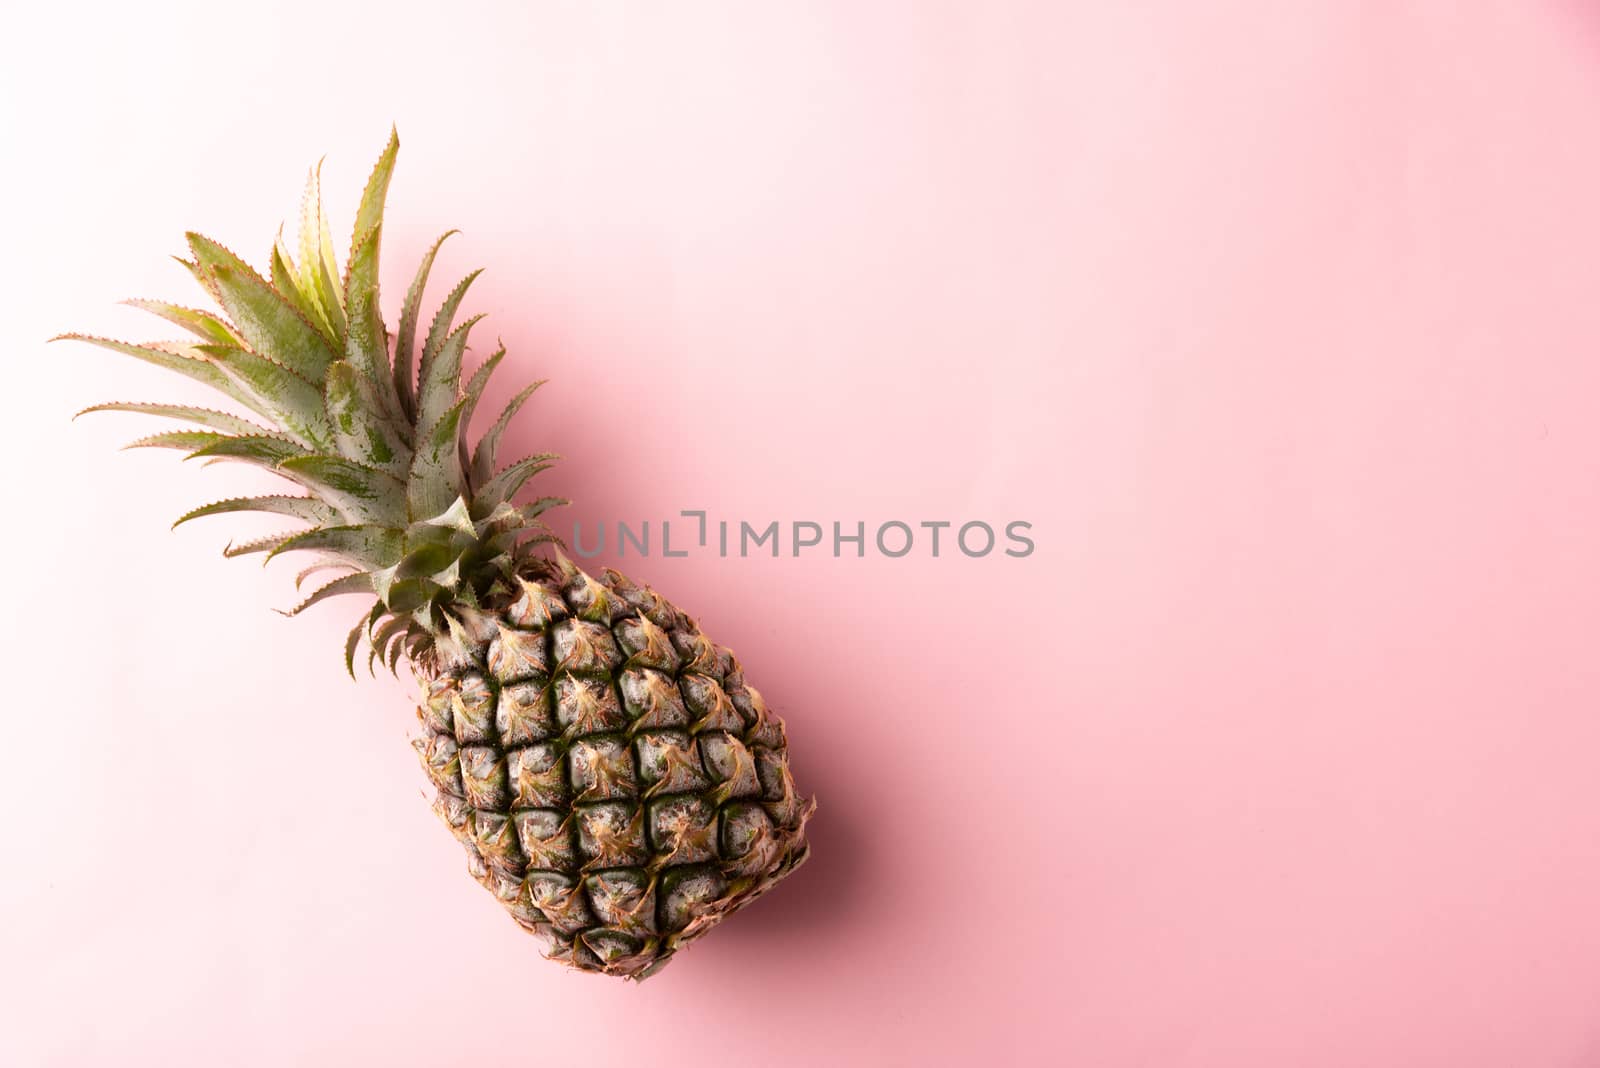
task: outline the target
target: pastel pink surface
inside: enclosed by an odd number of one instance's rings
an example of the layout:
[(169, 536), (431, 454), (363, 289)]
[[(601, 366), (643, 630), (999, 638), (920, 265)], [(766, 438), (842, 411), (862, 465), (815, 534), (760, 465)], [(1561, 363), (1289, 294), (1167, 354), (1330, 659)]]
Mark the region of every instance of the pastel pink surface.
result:
[[(1588, 4), (1266, 3), (390, 4), (379, 17), (348, 3), (154, 4), (28, 9), (1, 87), (10, 215), (0, 264), (11, 464), (7, 809), (0, 915), (0, 1063), (19, 1064), (1095, 1065), (1227, 1068), (1600, 1065), (1600, 423), (1600, 18)], [(514, 442), (567, 455), (547, 486), (578, 499), (566, 520), (658, 519), (689, 507), (747, 519), (1032, 521), (1033, 556), (623, 560), (732, 646), (789, 726), (799, 784), (821, 798), (809, 866), (643, 986), (578, 976), (547, 964), (475, 884), (420, 794), (404, 683), (347, 681), (337, 655), (350, 607), (281, 620), (295, 566), (222, 561), (216, 551), (249, 523), (164, 529), (187, 506), (256, 486), (236, 470), (113, 448), (149, 428), (132, 416), (66, 417), (94, 401), (196, 396), (112, 355), (41, 343), (54, 332), (160, 333), (116, 298), (193, 295), (166, 255), (199, 228), (259, 261), (319, 154), (338, 229), (392, 120), (404, 141), (385, 236), (387, 309), (433, 235), (455, 225), (436, 278), (487, 266), (468, 303), (511, 348), (492, 402), (533, 376), (551, 378)]]

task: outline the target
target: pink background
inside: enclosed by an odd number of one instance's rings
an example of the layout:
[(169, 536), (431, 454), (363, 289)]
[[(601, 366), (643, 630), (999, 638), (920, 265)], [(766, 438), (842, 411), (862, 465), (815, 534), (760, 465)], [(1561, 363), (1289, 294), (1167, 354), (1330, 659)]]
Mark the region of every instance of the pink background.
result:
[[(1600, 11), (1560, 2), (533, 4), (217, 4), (208, 0), (14, 11), (2, 99), (7, 217), (0, 275), (10, 468), (5, 878), (0, 881), (0, 1061), (9, 1064), (307, 1064), (1352, 1066), (1600, 1066)], [(255, 487), (238, 469), (113, 448), (154, 426), (128, 415), (66, 420), (91, 401), (189, 396), (154, 370), (42, 339), (62, 330), (165, 336), (119, 297), (196, 295), (168, 255), (197, 227), (260, 260), (319, 154), (339, 228), (393, 119), (404, 140), (386, 237), (388, 309), (433, 234), (458, 225), (436, 277), (489, 267), (468, 302), (512, 348), (493, 400), (534, 375), (553, 378), (516, 440), (570, 456), (545, 487), (579, 499), (567, 519), (656, 518), (695, 506), (734, 518), (1032, 520), (1039, 549), (1030, 559), (651, 559), (628, 568), (698, 614), (789, 721), (800, 786), (821, 796), (812, 863), (643, 987), (548, 967), (478, 886), (420, 795), (405, 685), (344, 680), (336, 649), (355, 604), (284, 622), (294, 565), (222, 561), (218, 550), (246, 521), (165, 529), (189, 505)]]

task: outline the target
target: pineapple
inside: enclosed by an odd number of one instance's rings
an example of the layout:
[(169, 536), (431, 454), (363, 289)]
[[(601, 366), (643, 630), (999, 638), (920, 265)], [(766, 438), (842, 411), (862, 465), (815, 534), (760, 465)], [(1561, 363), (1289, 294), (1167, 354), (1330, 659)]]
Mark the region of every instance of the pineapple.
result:
[(468, 335), (480, 316), (453, 323), (474, 272), (452, 289), (423, 333), (419, 306), (441, 237), (421, 260), (391, 339), (380, 312), (377, 282), (383, 207), (398, 148), (393, 133), (360, 198), (347, 265), (337, 265), (315, 170), (307, 182), (296, 258), (279, 238), (265, 279), (222, 245), (191, 232), (185, 265), (221, 308), (220, 314), (154, 301), (130, 302), (186, 329), (194, 340), (139, 344), (68, 334), (199, 380), (221, 392), (245, 415), (172, 404), (106, 403), (85, 410), (142, 412), (191, 424), (131, 443), (256, 464), (293, 483), (301, 492), (217, 501), (189, 511), (178, 522), (241, 511), (275, 512), (304, 527), (228, 547), (225, 555), (315, 553), (300, 579), (324, 570), (340, 573), (308, 594), (289, 615), (341, 595), (374, 597), (345, 641), (345, 662), (352, 675), (360, 643), (392, 671), (405, 659), (420, 685), (416, 749), (435, 793), (433, 808), (466, 850), (468, 871), (554, 959), (581, 970), (644, 979), (728, 915), (762, 894), (806, 859), (805, 825), (815, 803), (799, 796), (787, 765), (785, 732), (728, 650), (712, 643), (682, 610), (613, 571), (591, 576), (562, 556), (541, 514), (565, 501), (549, 497), (518, 504), (519, 491), (555, 458), (541, 453), (501, 466), (496, 453), (507, 426), (540, 383), (522, 389), (470, 448), (467, 427), (503, 347), (462, 380)]

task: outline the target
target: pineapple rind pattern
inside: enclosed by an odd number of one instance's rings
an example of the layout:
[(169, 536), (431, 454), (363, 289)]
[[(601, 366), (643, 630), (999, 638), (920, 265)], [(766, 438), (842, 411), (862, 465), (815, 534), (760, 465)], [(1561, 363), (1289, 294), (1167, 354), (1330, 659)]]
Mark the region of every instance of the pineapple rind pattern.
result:
[(436, 792), (435, 809), (466, 849), (469, 871), (521, 926), (543, 939), (548, 957), (580, 969), (641, 978), (797, 867), (808, 855), (803, 828), (815, 805), (799, 799), (788, 771), (784, 726), (748, 684), (734, 655), (708, 641), (689, 617), (649, 590), (610, 570), (597, 579), (564, 560), (520, 581), (517, 595), (483, 607), (475, 634), (464, 627), (440, 648), (436, 671), (423, 677), (415, 746)]

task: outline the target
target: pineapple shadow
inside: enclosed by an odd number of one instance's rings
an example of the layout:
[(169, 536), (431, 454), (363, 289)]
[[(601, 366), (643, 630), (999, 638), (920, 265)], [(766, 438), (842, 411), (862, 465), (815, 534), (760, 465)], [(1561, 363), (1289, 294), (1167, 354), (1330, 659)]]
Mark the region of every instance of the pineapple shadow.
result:
[(811, 854), (803, 865), (748, 908), (737, 919), (715, 932), (715, 941), (726, 947), (767, 950), (800, 938), (817, 939), (827, 929), (837, 934), (854, 909), (851, 903), (861, 898), (856, 886), (861, 878), (862, 844), (841, 799), (830, 804), (823, 790), (819, 790), (819, 810), (806, 827)]

